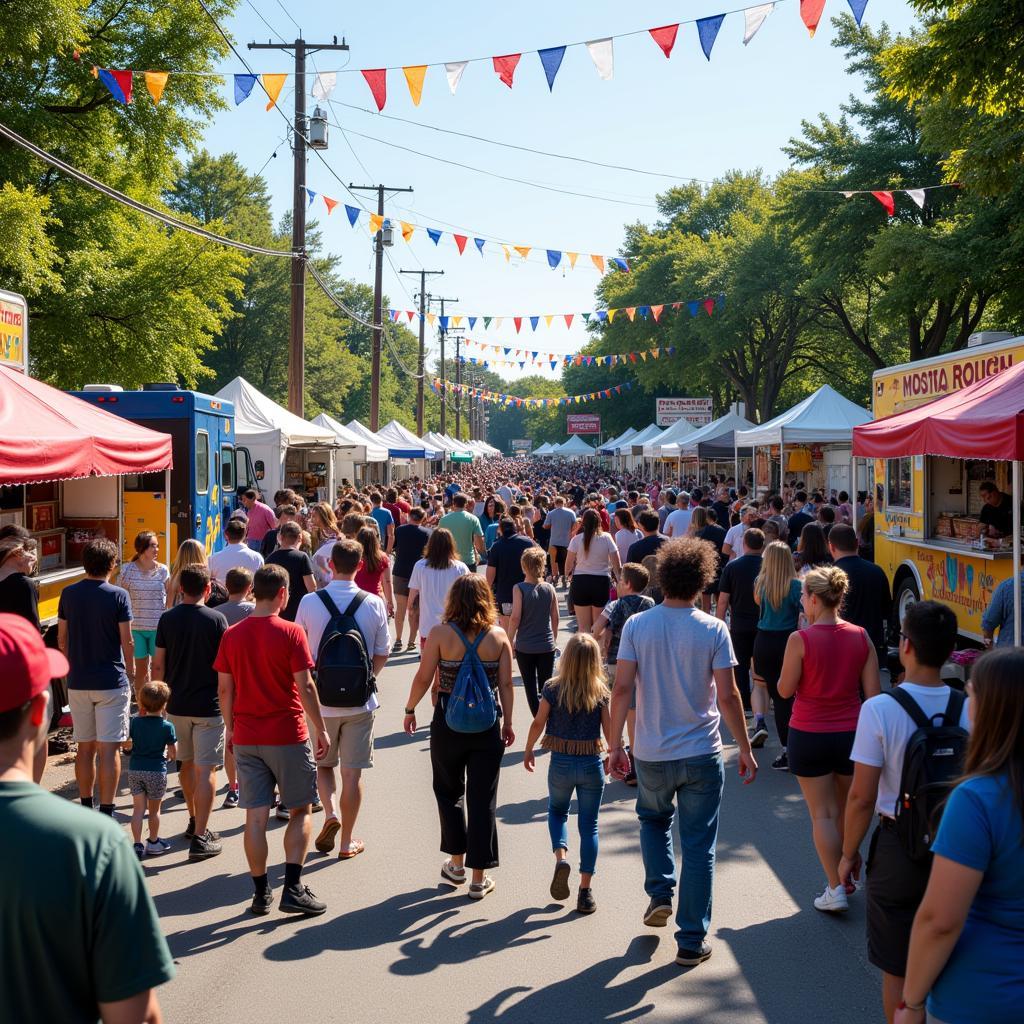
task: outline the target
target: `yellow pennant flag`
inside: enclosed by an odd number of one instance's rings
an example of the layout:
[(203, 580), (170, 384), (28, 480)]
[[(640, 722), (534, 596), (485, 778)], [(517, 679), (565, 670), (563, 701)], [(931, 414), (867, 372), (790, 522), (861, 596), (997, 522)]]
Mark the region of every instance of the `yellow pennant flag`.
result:
[(429, 312), (425, 315), (431, 327), (433, 327), (435, 324), (437, 316), (433, 313)]
[(546, 326), (550, 328), (553, 320), (553, 315), (545, 315), (544, 317), (546, 324)]
[(626, 310), (627, 316), (632, 323), (635, 319), (636, 307), (627, 307)]
[(618, 308), (609, 308), (607, 312), (608, 316), (607, 318), (609, 323), (613, 323), (615, 315), (618, 311)]
[(567, 255), (570, 264), (570, 268), (574, 270), (576, 263), (579, 254), (574, 252), (568, 252)]
[(501, 245), (505, 256), (506, 262), (510, 262), (510, 251), (507, 245)]
[(424, 80), (427, 69), (426, 65), (414, 66), (403, 67), (403, 71), (409, 90), (414, 105), (418, 106), (421, 100)]
[(515, 251), (525, 260), (528, 256), (532, 248), (528, 246), (514, 246)]
[(642, 360), (646, 362), (647, 358), (647, 352), (645, 351), (640, 351), (639, 354)]
[(145, 82), (147, 89), (153, 100), (154, 104), (158, 104), (162, 96), (169, 76), (167, 72), (156, 72), (146, 71), (144, 75)]
[(371, 234), (375, 234), (381, 230), (384, 218), (381, 214), (369, 214), (369, 228)]
[(594, 264), (601, 273), (604, 273), (605, 269), (605, 262), (603, 256), (591, 254), (591, 258)]
[(414, 233), (414, 226), (404, 221), (400, 221), (401, 232), (404, 241), (409, 243)]
[(261, 80), (264, 88), (269, 97), (269, 101), (265, 107), (268, 111), (275, 105), (287, 78), (287, 74), (261, 74)]
[(464, 316), (459, 315), (454, 317), (454, 326), (458, 328), (461, 324)]

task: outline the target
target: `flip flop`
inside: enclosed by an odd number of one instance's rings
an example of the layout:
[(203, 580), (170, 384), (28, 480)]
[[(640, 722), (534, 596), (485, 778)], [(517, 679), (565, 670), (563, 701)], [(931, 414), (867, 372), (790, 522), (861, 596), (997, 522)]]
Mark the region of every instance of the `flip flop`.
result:
[(314, 844), (316, 849), (320, 852), (325, 854), (330, 852), (333, 848), (335, 838), (341, 827), (340, 821), (336, 818), (332, 817), (325, 822)]
[(365, 851), (365, 844), (360, 840), (353, 840), (351, 849), (348, 851), (339, 851), (338, 860), (347, 860), (355, 857)]

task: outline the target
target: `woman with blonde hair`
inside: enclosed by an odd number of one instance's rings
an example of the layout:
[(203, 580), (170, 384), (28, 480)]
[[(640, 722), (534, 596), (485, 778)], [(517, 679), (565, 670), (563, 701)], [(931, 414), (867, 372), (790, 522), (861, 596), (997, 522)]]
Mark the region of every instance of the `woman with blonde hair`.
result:
[(524, 753), (524, 766), (529, 773), (535, 770), (534, 746), (544, 731), (542, 747), (550, 751), (548, 782), (548, 827), (556, 863), (549, 893), (555, 900), (566, 900), (570, 895), (567, 824), (571, 800), (575, 791), (580, 842), (580, 880), (576, 910), (580, 913), (593, 913), (597, 907), (590, 888), (598, 853), (598, 819), (605, 783), (601, 734), (611, 747), (609, 705), (610, 693), (603, 667), (600, 646), (591, 634), (579, 633), (571, 637), (560, 659), (558, 673), (543, 688), (539, 709), (530, 728)]
[(355, 583), (360, 589), (382, 597), (385, 602), (389, 619), (393, 617), (395, 612), (393, 585), (390, 561), (382, 549), (377, 530), (365, 525), (358, 533), (356, 539), (363, 549), (363, 556), (355, 576)]
[(782, 696), (777, 688), (789, 635), (797, 629), (801, 607), (802, 588), (788, 544), (775, 540), (764, 549), (761, 570), (754, 582), (754, 599), (761, 611), (753, 648), (754, 683), (766, 688), (774, 704), (776, 728), (782, 751), (772, 763), (772, 768), (781, 771), (789, 771), (787, 751), (789, 723), (793, 698)]
[(209, 567), (208, 559), (205, 548), (198, 540), (190, 538), (185, 540), (180, 544), (170, 570), (170, 574), (167, 586), (167, 607), (172, 607), (180, 601), (181, 595), (179, 583), (181, 571), (185, 568), (195, 566)]
[[(494, 879), (485, 872), (498, 865), (496, 810), (498, 780), (504, 750), (514, 742), (513, 720), (512, 650), (505, 632), (495, 625), (497, 616), (491, 589), (483, 575), (467, 573), (451, 583), (442, 623), (431, 628), (423, 648), (420, 665), (412, 682), (403, 727), (412, 736), (417, 728), (415, 709), (438, 673), (435, 708), (430, 728), (430, 748), (434, 790), (441, 824), (441, 851), (449, 855), (441, 869), (442, 877), (455, 884), (465, 883), (467, 867), (472, 873), (468, 894), (471, 899), (482, 899), (495, 888)], [(492, 726), (480, 732), (456, 732), (447, 725), (447, 705), (464, 659), (471, 654), (478, 658), (500, 708)]]
[(797, 776), (811, 818), (814, 845), (826, 875), (826, 890), (813, 901), (817, 909), (827, 912), (846, 911), (848, 893), (837, 872), (843, 846), (843, 821), (853, 775), (851, 755), (863, 694), (866, 699), (881, 693), (877, 654), (864, 629), (841, 619), (839, 612), (850, 583), (846, 573), (833, 565), (810, 570), (802, 582), (802, 604), (809, 626), (789, 635), (777, 690), (784, 699), (793, 699), (787, 749), (790, 771)]
[(152, 659), (156, 652), (156, 635), (159, 618), (170, 605), (169, 595), (171, 574), (166, 566), (158, 561), (159, 543), (157, 534), (152, 531), (141, 531), (136, 537), (133, 544), (135, 552), (131, 560), (122, 565), (116, 584), (128, 592), (131, 601), (132, 615), (131, 630), (134, 649), (135, 673), (134, 677), (136, 694), (151, 681)]
[(325, 586), (332, 578), (330, 558), (334, 543), (341, 537), (333, 508), (326, 502), (317, 502), (310, 508), (307, 521), (313, 553), (313, 561), (317, 570), (319, 587)]

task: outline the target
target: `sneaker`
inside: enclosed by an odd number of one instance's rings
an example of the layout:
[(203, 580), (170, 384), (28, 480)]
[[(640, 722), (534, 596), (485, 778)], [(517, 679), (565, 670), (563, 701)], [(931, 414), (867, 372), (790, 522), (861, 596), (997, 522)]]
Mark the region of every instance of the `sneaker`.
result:
[(563, 901), (569, 898), (570, 892), (568, 881), (571, 869), (570, 864), (565, 860), (556, 861), (553, 877), (550, 886), (550, 894), (552, 898), (559, 901)]
[(263, 893), (258, 892), (254, 893), (250, 908), (251, 913), (258, 916), (265, 916), (269, 914), (273, 903), (273, 891), (269, 888)]
[(227, 809), (237, 808), (239, 804), (239, 793), (237, 789), (229, 789), (225, 796), (222, 808)]
[(661, 897), (652, 898), (644, 916), (644, 924), (650, 927), (664, 927), (672, 914), (672, 904), (670, 900)]
[(140, 862), (144, 859), (145, 853), (145, 846), (142, 842), (133, 844), (133, 848), (135, 853), (137, 857)]
[(789, 772), (788, 754), (784, 749), (781, 754), (772, 762), (771, 767), (773, 770)]
[(319, 916), (326, 912), (326, 904), (318, 900), (308, 886), (300, 885), (287, 887), (283, 890), (279, 905), (280, 910), (287, 913), (295, 913), (310, 916)]
[(195, 817), (189, 816), (188, 823), (184, 833), (184, 838), (191, 839), (195, 834)]
[(481, 900), (495, 889), (495, 884), (494, 880), (491, 876), (485, 875), (483, 881), (479, 883), (471, 883), (468, 892), (468, 896), (472, 899)]
[(763, 747), (768, 737), (768, 731), (763, 720), (757, 721), (750, 735), (751, 748), (759, 749)]
[(190, 842), (188, 862), (196, 862), (214, 857), (222, 853), (223, 847), (219, 836), (207, 829), (202, 836), (195, 834)]
[(466, 872), (464, 867), (456, 867), (449, 859), (443, 863), (441, 870), (441, 876), (453, 884), (458, 885), (465, 883), (466, 879)]
[(168, 841), (158, 838), (154, 840), (147, 840), (145, 848), (145, 851), (148, 856), (157, 856), (165, 854), (171, 850), (171, 845)]
[(849, 907), (847, 894), (843, 885), (839, 885), (835, 890), (826, 884), (824, 891), (814, 899), (814, 907), (820, 911), (832, 913), (841, 913), (847, 911)]
[(679, 948), (675, 959), (676, 964), (684, 966), (695, 966), (700, 964), (710, 958), (712, 951), (710, 944), (706, 941), (702, 941), (699, 949), (692, 950)]
[(290, 820), (290, 815), (288, 810), (282, 803), (278, 803), (276, 808), (275, 815), (278, 820), (286, 822)]
[(590, 914), (595, 912), (597, 908), (596, 902), (593, 896), (590, 888), (585, 888), (581, 887), (579, 890), (576, 908), (577, 912), (583, 914)]

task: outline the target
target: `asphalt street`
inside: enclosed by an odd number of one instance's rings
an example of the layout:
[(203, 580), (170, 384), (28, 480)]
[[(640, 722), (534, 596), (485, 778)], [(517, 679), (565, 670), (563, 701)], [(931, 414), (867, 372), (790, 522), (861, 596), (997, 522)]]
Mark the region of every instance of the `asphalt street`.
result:
[[(479, 903), (441, 878), (438, 819), (432, 792), (426, 727), (410, 738), (401, 731), (402, 711), (418, 655), (396, 656), (382, 674), (374, 769), (365, 772), (365, 799), (356, 834), (366, 842), (366, 853), (346, 862), (311, 851), (303, 878), (329, 907), (325, 916), (305, 921), (278, 912), (256, 919), (247, 910), (252, 891), (242, 849), (242, 811), (217, 809), (210, 824), (223, 835), (225, 853), (207, 862), (188, 864), (184, 803), (169, 796), (161, 835), (173, 841), (172, 853), (145, 861), (146, 874), (179, 973), (159, 994), (168, 1024), (219, 1021), (276, 1022), (341, 1021), (353, 1024), (416, 1020), (472, 1024), (579, 1024), (641, 1022), (720, 1021), (738, 1024), (867, 1024), (881, 1019), (879, 975), (866, 960), (863, 894), (852, 897), (848, 915), (823, 916), (810, 903), (823, 884), (796, 779), (768, 768), (777, 750), (774, 736), (760, 753), (761, 771), (752, 786), (741, 785), (731, 744), (720, 832), (709, 962), (691, 970), (674, 965), (673, 928), (647, 929), (634, 790), (614, 781), (606, 789), (600, 821), (601, 852), (593, 885), (599, 910), (588, 918), (575, 913), (576, 847), (570, 820), (573, 896), (564, 906), (547, 893), (553, 864), (546, 827), (546, 754), (540, 752), (536, 775), (523, 770), (521, 752), (530, 720), (518, 679), (514, 720), (517, 739), (503, 761), (498, 810), (501, 866), (493, 871), (497, 890)], [(278, 891), (283, 879), (282, 823), (270, 821), (270, 880)], [(44, 784), (76, 797), (67, 759), (52, 759)], [(129, 814), (130, 798), (122, 788), (117, 811)]]

